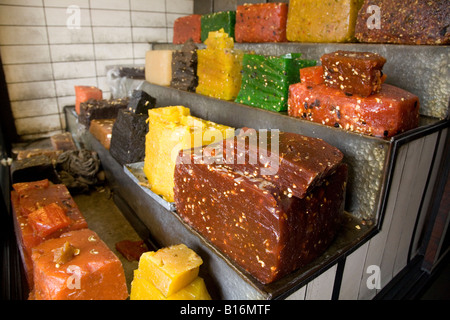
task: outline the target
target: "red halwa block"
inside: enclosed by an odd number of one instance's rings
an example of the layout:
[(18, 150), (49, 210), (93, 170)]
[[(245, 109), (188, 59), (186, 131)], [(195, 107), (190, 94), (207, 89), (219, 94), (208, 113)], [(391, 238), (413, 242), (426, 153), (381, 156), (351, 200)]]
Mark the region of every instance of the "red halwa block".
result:
[(392, 85), (382, 84), (381, 91), (366, 98), (346, 95), (342, 90), (329, 87), (325, 84), (321, 84), (314, 86), (308, 86), (298, 83), (290, 86), (288, 102), (288, 115), (334, 127), (378, 137), (388, 138), (414, 128), (418, 126), (419, 116), (419, 98), (413, 94)]
[(129, 297), (123, 267), (120, 261), (94, 231), (86, 229), (63, 233), (59, 238), (47, 240), (33, 249), (32, 255), (34, 282), (33, 297), (37, 300), (123, 300)]
[(136, 241), (127, 240), (123, 240), (121, 241), (116, 243), (115, 246), (116, 250), (120, 253), (129, 261), (139, 261), (141, 255), (145, 252), (149, 251), (146, 246), (144, 242), (145, 241), (140, 240)]
[(55, 203), (52, 203), (39, 208), (28, 215), (28, 222), (32, 227), (34, 231), (37, 235), (41, 237), (45, 237), (60, 229), (64, 228), (70, 225), (71, 221), (69, 217), (68, 218), (66, 214), (66, 210)]
[(254, 176), (251, 172), (240, 171), (227, 165), (209, 165), (196, 163), (193, 157), (191, 163), (178, 162), (175, 171), (175, 201), (178, 213), (183, 220), (216, 246), (237, 264), (262, 283), (272, 283), (321, 255), (333, 240), (340, 225), (344, 207), (345, 191), (347, 176), (347, 168), (345, 164), (340, 165), (326, 177), (302, 199), (296, 197), (263, 178)]
[(322, 66), (311, 66), (313, 67), (308, 67), (300, 69), (300, 82), (308, 86), (320, 84), (324, 82), (324, 77), (323, 79), (324, 74)]
[(81, 103), (88, 101), (90, 99), (98, 100), (102, 100), (103, 97), (102, 90), (96, 87), (92, 86), (75, 86), (75, 99), (76, 97), (75, 106), (75, 110), (77, 114), (80, 114), (80, 107)]
[(185, 16), (176, 19), (174, 22), (173, 31), (173, 44), (184, 44), (190, 37), (196, 43), (201, 43), (201, 15), (197, 14)]
[(343, 90), (347, 95), (357, 94), (364, 98), (381, 90), (382, 78), (383, 74), (382, 69), (387, 59), (376, 53), (345, 51), (340, 50), (335, 52), (324, 54), (321, 58), (322, 65), (324, 70), (324, 81), (327, 86)]
[[(71, 196), (65, 185), (59, 184), (50, 184), (47, 179), (39, 181), (13, 184), (13, 191), (11, 191), (11, 203), (17, 240), (28, 282), (30, 287), (33, 287), (31, 253), (31, 249), (48, 239), (58, 237), (65, 232), (87, 228), (87, 223), (81, 212)], [(46, 226), (38, 224), (42, 215), (40, 211), (45, 207), (51, 211), (55, 204), (65, 211), (66, 217), (71, 221), (68, 225), (64, 222), (65, 218), (61, 218), (60, 212), (56, 213), (60, 222), (56, 222), (46, 231)], [(53, 229), (56, 225), (61, 226), (61, 228)], [(51, 212), (50, 216), (54, 216)]]
[(236, 14), (235, 35), (236, 42), (251, 42), (255, 43), (260, 42), (286, 42), (286, 27), (288, 8), (287, 3), (261, 3), (259, 4), (245, 4), (237, 6)]

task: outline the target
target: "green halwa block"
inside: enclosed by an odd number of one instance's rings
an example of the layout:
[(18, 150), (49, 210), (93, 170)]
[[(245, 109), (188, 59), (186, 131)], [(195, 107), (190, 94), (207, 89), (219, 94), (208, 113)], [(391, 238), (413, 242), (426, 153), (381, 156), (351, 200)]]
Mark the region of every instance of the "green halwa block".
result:
[(300, 59), (301, 53), (293, 53), (280, 56), (268, 56), (253, 54), (245, 54), (243, 60), (242, 79), (241, 88), (235, 102), (277, 112), (286, 111), (289, 91), (289, 85), (300, 82), (300, 74), (299, 70), (304, 67), (315, 66), (317, 62), (316, 60), (310, 60)]
[(209, 14), (205, 14), (201, 16), (201, 41), (204, 42), (208, 37), (209, 31), (217, 31), (223, 28), (225, 33), (234, 39), (235, 33), (236, 11), (224, 11), (222, 12), (218, 12)]

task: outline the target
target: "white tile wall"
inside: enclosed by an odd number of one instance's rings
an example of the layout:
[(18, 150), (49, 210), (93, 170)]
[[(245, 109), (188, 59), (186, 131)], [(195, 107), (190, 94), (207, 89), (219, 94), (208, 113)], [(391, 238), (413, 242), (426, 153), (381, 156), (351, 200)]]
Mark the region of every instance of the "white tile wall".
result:
[(4, 65), (4, 67), (6, 82), (10, 83), (29, 82), (40, 81), (53, 80), (52, 65), (49, 63), (37, 63), (35, 64), (14, 64)]
[(0, 20), (3, 25), (18, 26), (34, 26), (45, 25), (44, 11), (42, 7), (31, 7), (17, 6), (13, 6), (3, 5), (0, 14)]
[(0, 52), (2, 59), (3, 65), (13, 64), (28, 63), (35, 63), (50, 62), (50, 54), (48, 46), (0, 46)]
[(115, 27), (131, 27), (130, 11), (106, 10), (100, 10), (94, 9), (91, 10), (92, 24), (93, 26), (106, 27), (104, 26)]
[(91, 28), (84, 27), (79, 29), (69, 29), (65, 26), (49, 26), (47, 28), (49, 43), (54, 44), (78, 44), (93, 43), (93, 33)]
[(48, 39), (46, 29), (46, 27), (40, 26), (2, 26), (0, 30), (0, 43), (3, 45), (29, 45), (48, 44)]
[(172, 42), (173, 22), (178, 16), (193, 14), (194, 0), (0, 0), (0, 51), (12, 109), (18, 133), (24, 140), (45, 137), (65, 129), (63, 107), (75, 103), (74, 85), (94, 85), (103, 90), (105, 99), (110, 97), (110, 90), (107, 82), (105, 68), (110, 65), (123, 64), (143, 64), (145, 60), (145, 52), (150, 49), (150, 42)]

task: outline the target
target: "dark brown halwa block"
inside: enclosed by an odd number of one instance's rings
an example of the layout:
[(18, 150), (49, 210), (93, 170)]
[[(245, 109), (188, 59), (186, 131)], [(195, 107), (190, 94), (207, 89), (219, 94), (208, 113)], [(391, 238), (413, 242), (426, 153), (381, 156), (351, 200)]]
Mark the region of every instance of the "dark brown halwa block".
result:
[(110, 148), (110, 152), (114, 159), (122, 165), (132, 163), (144, 161), (145, 153), (145, 137), (148, 131), (149, 126), (147, 122), (148, 114), (138, 114), (125, 110), (120, 110), (112, 130), (112, 134)]
[[(55, 171), (53, 163), (53, 159), (49, 156), (45, 154), (39, 154), (37, 155), (19, 160), (14, 160), (11, 165), (10, 169), (11, 175), (11, 179), (12, 183), (26, 182), (31, 181), (36, 181), (40, 180), (47, 179), (55, 183), (60, 183), (58, 176)], [(56, 153), (54, 157), (57, 157)]]
[(322, 65), (324, 69), (324, 81), (327, 86), (341, 90), (348, 95), (356, 94), (362, 97), (366, 97), (380, 91), (382, 82), (382, 69), (386, 61), (385, 58), (376, 53), (366, 52), (340, 51), (324, 54), (321, 58)]
[(170, 86), (177, 89), (190, 92), (194, 92), (198, 84), (198, 79), (197, 70), (198, 60), (197, 51), (198, 47), (194, 43), (192, 39), (188, 39), (184, 44), (181, 49), (173, 52), (172, 57), (172, 78)]
[(156, 103), (156, 98), (155, 98), (144, 91), (142, 90), (133, 90), (127, 106), (127, 111), (128, 111), (135, 114), (144, 114), (148, 116), (148, 110), (155, 107)]
[(118, 99), (98, 100), (89, 99), (88, 101), (81, 103), (80, 108), (80, 113), (78, 119), (79, 123), (84, 125), (89, 128), (91, 121), (95, 119), (113, 119), (117, 118), (118, 113), (120, 109), (124, 109), (128, 107), (129, 98), (116, 98)]
[[(402, 1), (394, 0), (366, 0), (363, 5), (358, 14), (355, 30), (355, 36), (360, 42), (377, 43), (411, 44), (420, 45), (437, 45), (450, 43), (450, 6), (448, 0), (406, 0)], [(378, 29), (375, 24), (376, 12), (373, 10), (379, 7), (380, 24)]]
[(69, 132), (63, 132), (65, 133), (56, 134), (50, 137), (50, 140), (52, 145), (55, 150), (60, 150), (64, 151), (69, 150), (76, 150), (77, 148), (74, 141), (71, 133)]
[(270, 283), (310, 262), (324, 252), (334, 238), (340, 225), (344, 204), (347, 169), (346, 165), (339, 165), (334, 172), (323, 179), (321, 184), (312, 190), (302, 199), (285, 193), (269, 181), (245, 172), (221, 165), (196, 164), (193, 157), (190, 164), (185, 161), (178, 161), (175, 170), (175, 201), (178, 213), (182, 219), (196, 230), (245, 270), (262, 283)]

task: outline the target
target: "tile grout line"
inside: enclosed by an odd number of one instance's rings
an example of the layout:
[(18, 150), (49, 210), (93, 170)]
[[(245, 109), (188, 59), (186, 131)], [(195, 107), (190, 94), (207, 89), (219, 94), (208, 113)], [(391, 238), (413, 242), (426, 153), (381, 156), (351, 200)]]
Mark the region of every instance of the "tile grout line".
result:
[(57, 108), (58, 112), (59, 125), (61, 133), (64, 129), (65, 125), (63, 122), (62, 117), (63, 113), (62, 112), (57, 98), (57, 94), (54, 70), (52, 55), (50, 43), (50, 38), (48, 28), (47, 14), (46, 13), (44, 0), (42, 0), (42, 8), (44, 16), (46, 34), (47, 38), (47, 46), (49, 54), (49, 60), (51, 71), (51, 81), (53, 86), (54, 94), (56, 101)]
[(96, 85), (97, 89), (99, 86), (99, 82), (97, 68), (98, 67), (97, 60), (96, 48), (95, 43), (93, 26), (92, 15), (92, 9), (91, 0), (89, 0), (89, 6), (88, 11), (89, 9), (90, 28), (91, 33), (93, 50), (94, 56), (95, 73)]

